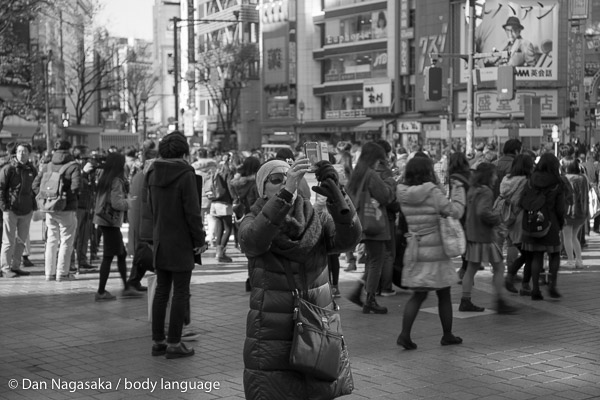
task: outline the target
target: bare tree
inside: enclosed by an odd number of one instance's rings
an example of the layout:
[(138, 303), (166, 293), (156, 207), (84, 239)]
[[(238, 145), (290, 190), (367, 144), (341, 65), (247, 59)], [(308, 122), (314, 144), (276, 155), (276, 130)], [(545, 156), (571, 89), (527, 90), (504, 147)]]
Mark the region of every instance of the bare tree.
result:
[(247, 81), (253, 77), (254, 70), (259, 58), (258, 49), (255, 44), (243, 43), (227, 44), (217, 49), (201, 52), (196, 65), (198, 71), (196, 75), (200, 77), (199, 85), (206, 89), (216, 111), (218, 120), (218, 129), (222, 130), (224, 134), (223, 149), (228, 150), (231, 146), (231, 134), (235, 126), (240, 120), (240, 96), (242, 88), (246, 86)]
[(152, 72), (152, 64), (147, 55), (146, 47), (137, 47), (139, 48), (130, 49), (127, 58), (126, 64), (124, 65), (125, 89), (122, 94), (125, 98), (131, 113), (131, 118), (136, 132), (140, 131), (140, 115), (144, 110), (144, 106), (146, 110), (151, 110), (156, 105), (157, 101), (154, 97), (154, 91), (158, 78)]

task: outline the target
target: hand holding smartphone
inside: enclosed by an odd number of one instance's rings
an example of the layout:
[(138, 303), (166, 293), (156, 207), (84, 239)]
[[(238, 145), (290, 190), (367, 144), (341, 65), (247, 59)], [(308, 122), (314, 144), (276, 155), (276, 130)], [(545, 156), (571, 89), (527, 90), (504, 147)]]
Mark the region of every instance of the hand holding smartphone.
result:
[(316, 169), (316, 164), (320, 161), (324, 160), (329, 161), (328, 147), (327, 143), (323, 142), (305, 142), (303, 146), (305, 155), (310, 162), (311, 166), (310, 172), (315, 172), (317, 168)]

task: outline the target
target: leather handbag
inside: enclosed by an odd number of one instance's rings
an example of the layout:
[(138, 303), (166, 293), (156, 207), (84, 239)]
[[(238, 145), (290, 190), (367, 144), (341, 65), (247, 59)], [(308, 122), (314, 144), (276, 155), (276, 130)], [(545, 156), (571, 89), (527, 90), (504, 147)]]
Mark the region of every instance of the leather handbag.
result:
[[(326, 309), (311, 303), (303, 297), (296, 287), (294, 279), (289, 267), (284, 270), (294, 298), (294, 308), (293, 312), (294, 324), (293, 339), (289, 361), (294, 370), (313, 377), (320, 380), (332, 382), (338, 380), (343, 390), (343, 394), (350, 394), (353, 389), (353, 382), (350, 370), (347, 350), (342, 331), (340, 317), (337, 311), (338, 307), (332, 299), (334, 305), (333, 309)], [(304, 281), (306, 281), (306, 275), (302, 269)]]
[(368, 236), (375, 236), (386, 230), (386, 221), (387, 217), (378, 201), (371, 197), (369, 190), (365, 190), (365, 179), (363, 179), (358, 192), (359, 199), (358, 204), (358, 216), (362, 226), (363, 233)]

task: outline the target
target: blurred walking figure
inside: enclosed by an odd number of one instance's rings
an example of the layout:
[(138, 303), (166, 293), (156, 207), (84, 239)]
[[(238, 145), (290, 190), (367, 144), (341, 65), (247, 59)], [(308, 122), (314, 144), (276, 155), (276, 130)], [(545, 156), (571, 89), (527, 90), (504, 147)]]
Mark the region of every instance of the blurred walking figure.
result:
[[(205, 250), (205, 234), (202, 224), (201, 206), (194, 169), (184, 158), (189, 155), (189, 146), (184, 136), (176, 130), (162, 139), (159, 145), (159, 157), (149, 168), (145, 179), (148, 189), (148, 198), (153, 220), (153, 246), (154, 266), (157, 279), (157, 284), (152, 307), (152, 338), (154, 342), (152, 349), (152, 356), (166, 355), (169, 359), (193, 356), (195, 350), (187, 347), (182, 342), (182, 331), (189, 305), (191, 276), (195, 265), (194, 260), (195, 256)], [(168, 332), (165, 338), (165, 323), (167, 304), (171, 295), (173, 290)]]
[(412, 261), (412, 265), (404, 265), (401, 282), (414, 292), (405, 306), (401, 332), (397, 339), (397, 344), (408, 350), (417, 349), (417, 344), (412, 341), (411, 335), (412, 327), (422, 304), (430, 291), (435, 291), (438, 298), (438, 311), (443, 331), (441, 345), (453, 345), (462, 343), (462, 339), (452, 333), (453, 315), (450, 287), (455, 281), (454, 263), (444, 252), (439, 223), (440, 216), (448, 216), (459, 220), (464, 211), (465, 193), (462, 181), (458, 179), (450, 179), (451, 191), (451, 200), (448, 200), (436, 178), (432, 160), (427, 157), (415, 157), (407, 163), (404, 176), (404, 182), (398, 185), (397, 197), (408, 226), (409, 243), (406, 252), (413, 251), (412, 246), (418, 246), (414, 253), (417, 257)]
[(386, 207), (395, 200), (396, 181), (391, 176), (384, 181), (378, 171), (380, 165), (387, 165), (387, 156), (384, 149), (376, 143), (370, 142), (364, 145), (357, 163), (348, 183), (347, 190), (352, 199), (354, 204), (360, 207), (359, 201), (364, 192), (368, 192), (372, 200), (374, 200), (380, 205), (379, 209), (386, 226), (380, 232), (367, 235), (363, 233), (362, 237), (367, 255), (364, 278), (367, 295), (366, 303), (364, 305), (360, 297), (364, 284), (359, 285), (349, 298), (352, 302), (363, 307), (363, 313), (370, 313), (383, 314), (387, 313), (387, 308), (378, 304), (375, 297), (378, 289), (386, 257), (390, 256), (392, 243), (388, 217)]
[(122, 292), (123, 296), (137, 296), (138, 292), (129, 288), (127, 281), (126, 251), (121, 230), (125, 211), (129, 210), (132, 199), (128, 199), (125, 189), (125, 157), (118, 152), (108, 153), (102, 173), (98, 182), (94, 216), (93, 221), (101, 230), (104, 244), (102, 261), (100, 267), (99, 285), (95, 297), (95, 301), (115, 300), (115, 296), (105, 290), (113, 259), (116, 255), (118, 269), (124, 288)]
[(564, 241), (564, 246), (568, 261), (566, 266), (577, 268), (583, 268), (582, 251), (580, 241), (578, 240), (579, 234), (584, 225), (587, 220), (589, 212), (589, 198), (588, 193), (589, 185), (588, 180), (585, 175), (581, 173), (578, 159), (564, 159), (561, 167), (565, 175), (573, 190), (573, 203), (566, 216), (566, 222), (562, 230)]
[(27, 143), (19, 143), (16, 147), (16, 154), (0, 172), (0, 207), (3, 217), (3, 225), (2, 246), (0, 256), (1, 271), (0, 276), (10, 277), (27, 276), (29, 272), (20, 269), (22, 255), (25, 247), (25, 243), (28, 239), (31, 220), (33, 211), (36, 207), (35, 196), (32, 187), (37, 172), (29, 160), (31, 146)]

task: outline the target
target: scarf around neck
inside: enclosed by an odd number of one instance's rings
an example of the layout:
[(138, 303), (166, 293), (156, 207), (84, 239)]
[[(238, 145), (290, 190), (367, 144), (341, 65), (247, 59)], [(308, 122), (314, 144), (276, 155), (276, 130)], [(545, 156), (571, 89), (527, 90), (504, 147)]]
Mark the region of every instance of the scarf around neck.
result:
[[(295, 200), (292, 207), (279, 227), (279, 232), (272, 241), (271, 251), (275, 254), (280, 255), (292, 261), (304, 263), (322, 236), (322, 225), (319, 216), (314, 210), (310, 202), (299, 196)], [(258, 215), (268, 201), (263, 198), (259, 198), (251, 208), (254, 215)]]

